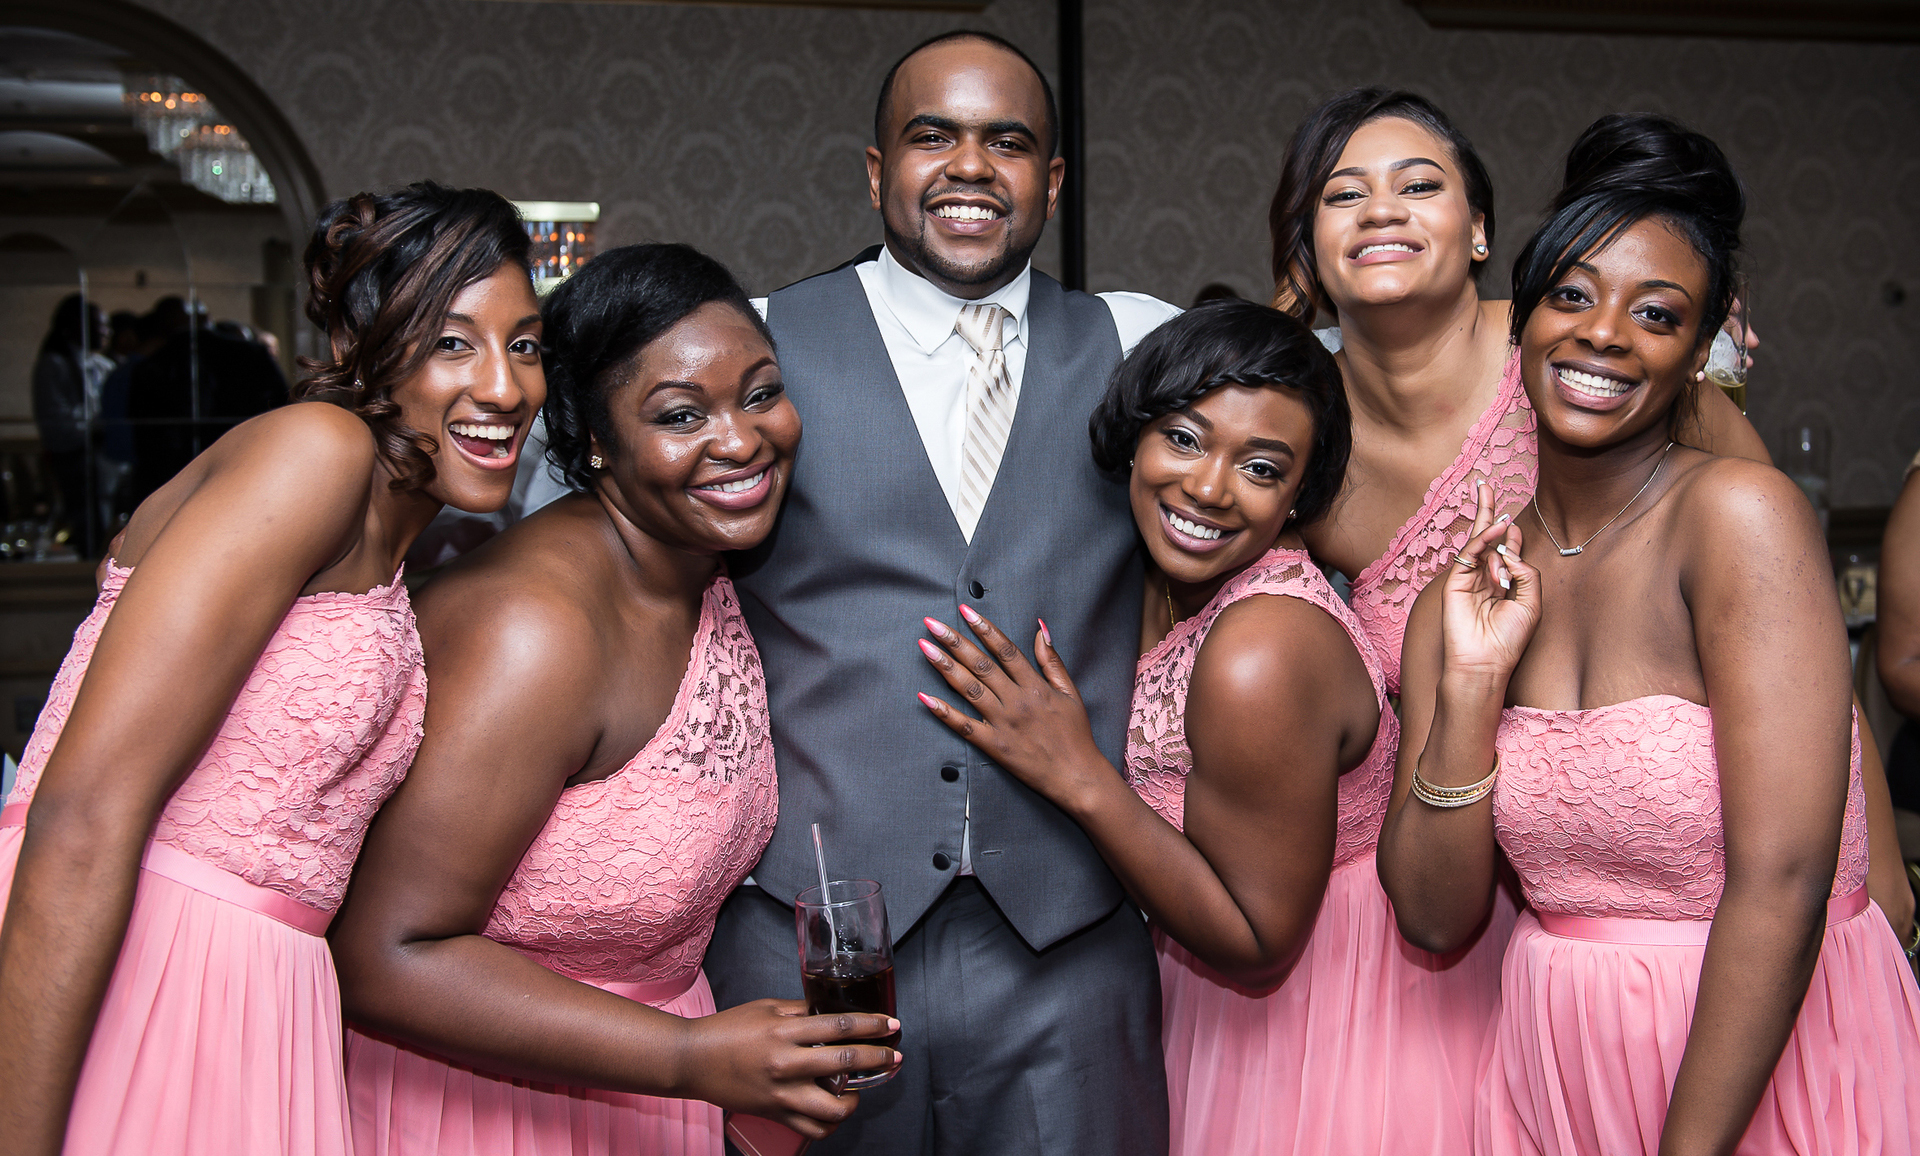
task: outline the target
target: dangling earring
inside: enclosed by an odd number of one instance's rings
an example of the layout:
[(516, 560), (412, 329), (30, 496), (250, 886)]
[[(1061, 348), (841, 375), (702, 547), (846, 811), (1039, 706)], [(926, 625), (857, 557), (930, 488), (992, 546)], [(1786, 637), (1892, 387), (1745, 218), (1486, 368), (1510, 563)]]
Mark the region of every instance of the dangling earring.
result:
[(591, 469), (598, 470), (603, 469), (605, 465), (604, 459), (598, 454), (592, 454), (589, 458), (589, 465)]
[(1484, 243), (1476, 243), (1474, 246), (1474, 252), (1479, 256), (1483, 257), (1487, 255), (1488, 249)]

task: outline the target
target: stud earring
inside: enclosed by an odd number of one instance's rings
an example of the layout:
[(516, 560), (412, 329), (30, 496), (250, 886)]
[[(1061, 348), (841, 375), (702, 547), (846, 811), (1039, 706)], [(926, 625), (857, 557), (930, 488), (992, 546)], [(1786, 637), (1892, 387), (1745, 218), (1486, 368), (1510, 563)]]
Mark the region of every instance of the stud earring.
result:
[(603, 469), (605, 464), (604, 460), (599, 454), (591, 454), (589, 460), (589, 465), (591, 469), (598, 470)]
[(1693, 375), (1695, 382), (1704, 382), (1706, 376), (1703, 370), (1697, 372)]
[(1297, 511), (1294, 509), (1289, 509), (1287, 517), (1289, 521), (1294, 520), (1297, 516)]
[(1486, 256), (1488, 252), (1487, 246), (1483, 243), (1476, 243), (1474, 246), (1474, 252), (1480, 256)]
[(1128, 466), (1129, 470), (1134, 469), (1135, 459), (1129, 459)]

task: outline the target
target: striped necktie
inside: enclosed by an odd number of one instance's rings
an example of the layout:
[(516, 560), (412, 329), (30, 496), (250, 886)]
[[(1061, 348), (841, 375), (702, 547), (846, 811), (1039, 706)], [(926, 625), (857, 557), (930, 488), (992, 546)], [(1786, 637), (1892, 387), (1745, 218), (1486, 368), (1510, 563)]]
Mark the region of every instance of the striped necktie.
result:
[(971, 348), (966, 385), (966, 416), (956, 517), (966, 539), (970, 541), (990, 493), (1007, 441), (1018, 399), (1018, 387), (1010, 380), (1003, 349), (1003, 324), (1012, 314), (997, 304), (973, 304), (962, 307), (955, 329)]

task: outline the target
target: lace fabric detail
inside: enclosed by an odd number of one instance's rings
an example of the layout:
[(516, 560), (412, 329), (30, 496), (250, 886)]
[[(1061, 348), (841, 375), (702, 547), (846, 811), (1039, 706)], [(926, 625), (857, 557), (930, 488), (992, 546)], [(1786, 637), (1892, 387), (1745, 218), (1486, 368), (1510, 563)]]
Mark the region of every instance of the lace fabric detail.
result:
[(1472, 475), (1484, 476), (1495, 489), (1495, 513), (1517, 513), (1533, 495), (1537, 480), (1536, 420), (1521, 379), (1518, 350), (1508, 358), (1497, 398), (1474, 424), (1454, 463), (1431, 483), (1422, 506), (1403, 526), (1385, 552), (1351, 581), (1352, 609), (1378, 650), (1390, 694), (1399, 693), (1402, 642), (1411, 606), (1428, 582), (1466, 542), (1475, 516), (1476, 500), (1468, 488)]
[(1255, 594), (1296, 597), (1323, 610), (1342, 625), (1368, 669), (1380, 707), (1380, 726), (1365, 761), (1342, 776), (1339, 786), (1334, 866), (1341, 866), (1374, 850), (1391, 791), (1399, 733), (1398, 720), (1386, 702), (1384, 676), (1375, 650), (1355, 617), (1304, 551), (1276, 548), (1225, 584), (1199, 614), (1177, 625), (1164, 640), (1141, 658), (1137, 668), (1125, 760), (1125, 773), (1130, 786), (1169, 823), (1183, 830), (1185, 781), (1194, 763), (1185, 730), (1187, 698), (1195, 663), (1212, 623), (1232, 604)]
[(651, 740), (620, 770), (604, 779), (567, 788), (506, 885), (486, 926), (486, 936), (521, 951), (556, 972), (586, 980), (648, 982), (681, 976), (700, 966), (722, 901), (750, 871), (771, 836), (779, 806), (763, 669), (731, 582), (722, 574), (707, 588), (686, 671), (668, 716)]
[[(162, 810), (152, 838), (247, 880), (329, 913), (338, 907), (372, 815), (400, 783), (420, 742), (426, 685), (421, 650), (406, 589), (397, 575), (392, 583), (361, 594), (325, 593), (298, 597), (268, 642), (207, 750)], [(28, 802), (63, 729), (101, 633), (132, 571), (111, 565), (96, 605), (76, 634), (24, 756), (12, 802)]]
[[(1522, 882), (1528, 902), (1539, 910), (1581, 916), (1711, 920), (1725, 883), (1724, 833), (1711, 710), (1675, 696), (1657, 695), (1588, 710), (1549, 711), (1518, 707), (1505, 710), (1495, 743), (1503, 765), (1493, 795), (1496, 835)], [(1833, 897), (1845, 896), (1864, 884), (1867, 870), (1867, 840), (1858, 719), (1852, 736), (1850, 776)]]

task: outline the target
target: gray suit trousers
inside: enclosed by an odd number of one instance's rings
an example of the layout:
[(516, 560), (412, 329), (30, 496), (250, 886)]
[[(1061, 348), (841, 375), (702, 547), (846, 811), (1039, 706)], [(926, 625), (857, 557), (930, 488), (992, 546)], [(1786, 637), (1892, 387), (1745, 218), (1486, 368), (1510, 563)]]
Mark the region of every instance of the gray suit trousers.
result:
[[(1168, 1147), (1168, 1113), (1160, 1034), (1160, 998), (1157, 965), (1149, 932), (1137, 909), (1124, 902), (1111, 915), (1037, 953), (1026, 945), (974, 878), (959, 876), (896, 947), (897, 1005), (905, 1062), (892, 1082), (863, 1092), (858, 1110), (834, 1135), (810, 1148), (810, 1156), (1041, 1156), (1164, 1156)], [(766, 997), (801, 999), (793, 909), (754, 886), (742, 886), (723, 907), (705, 965), (719, 1008)]]

